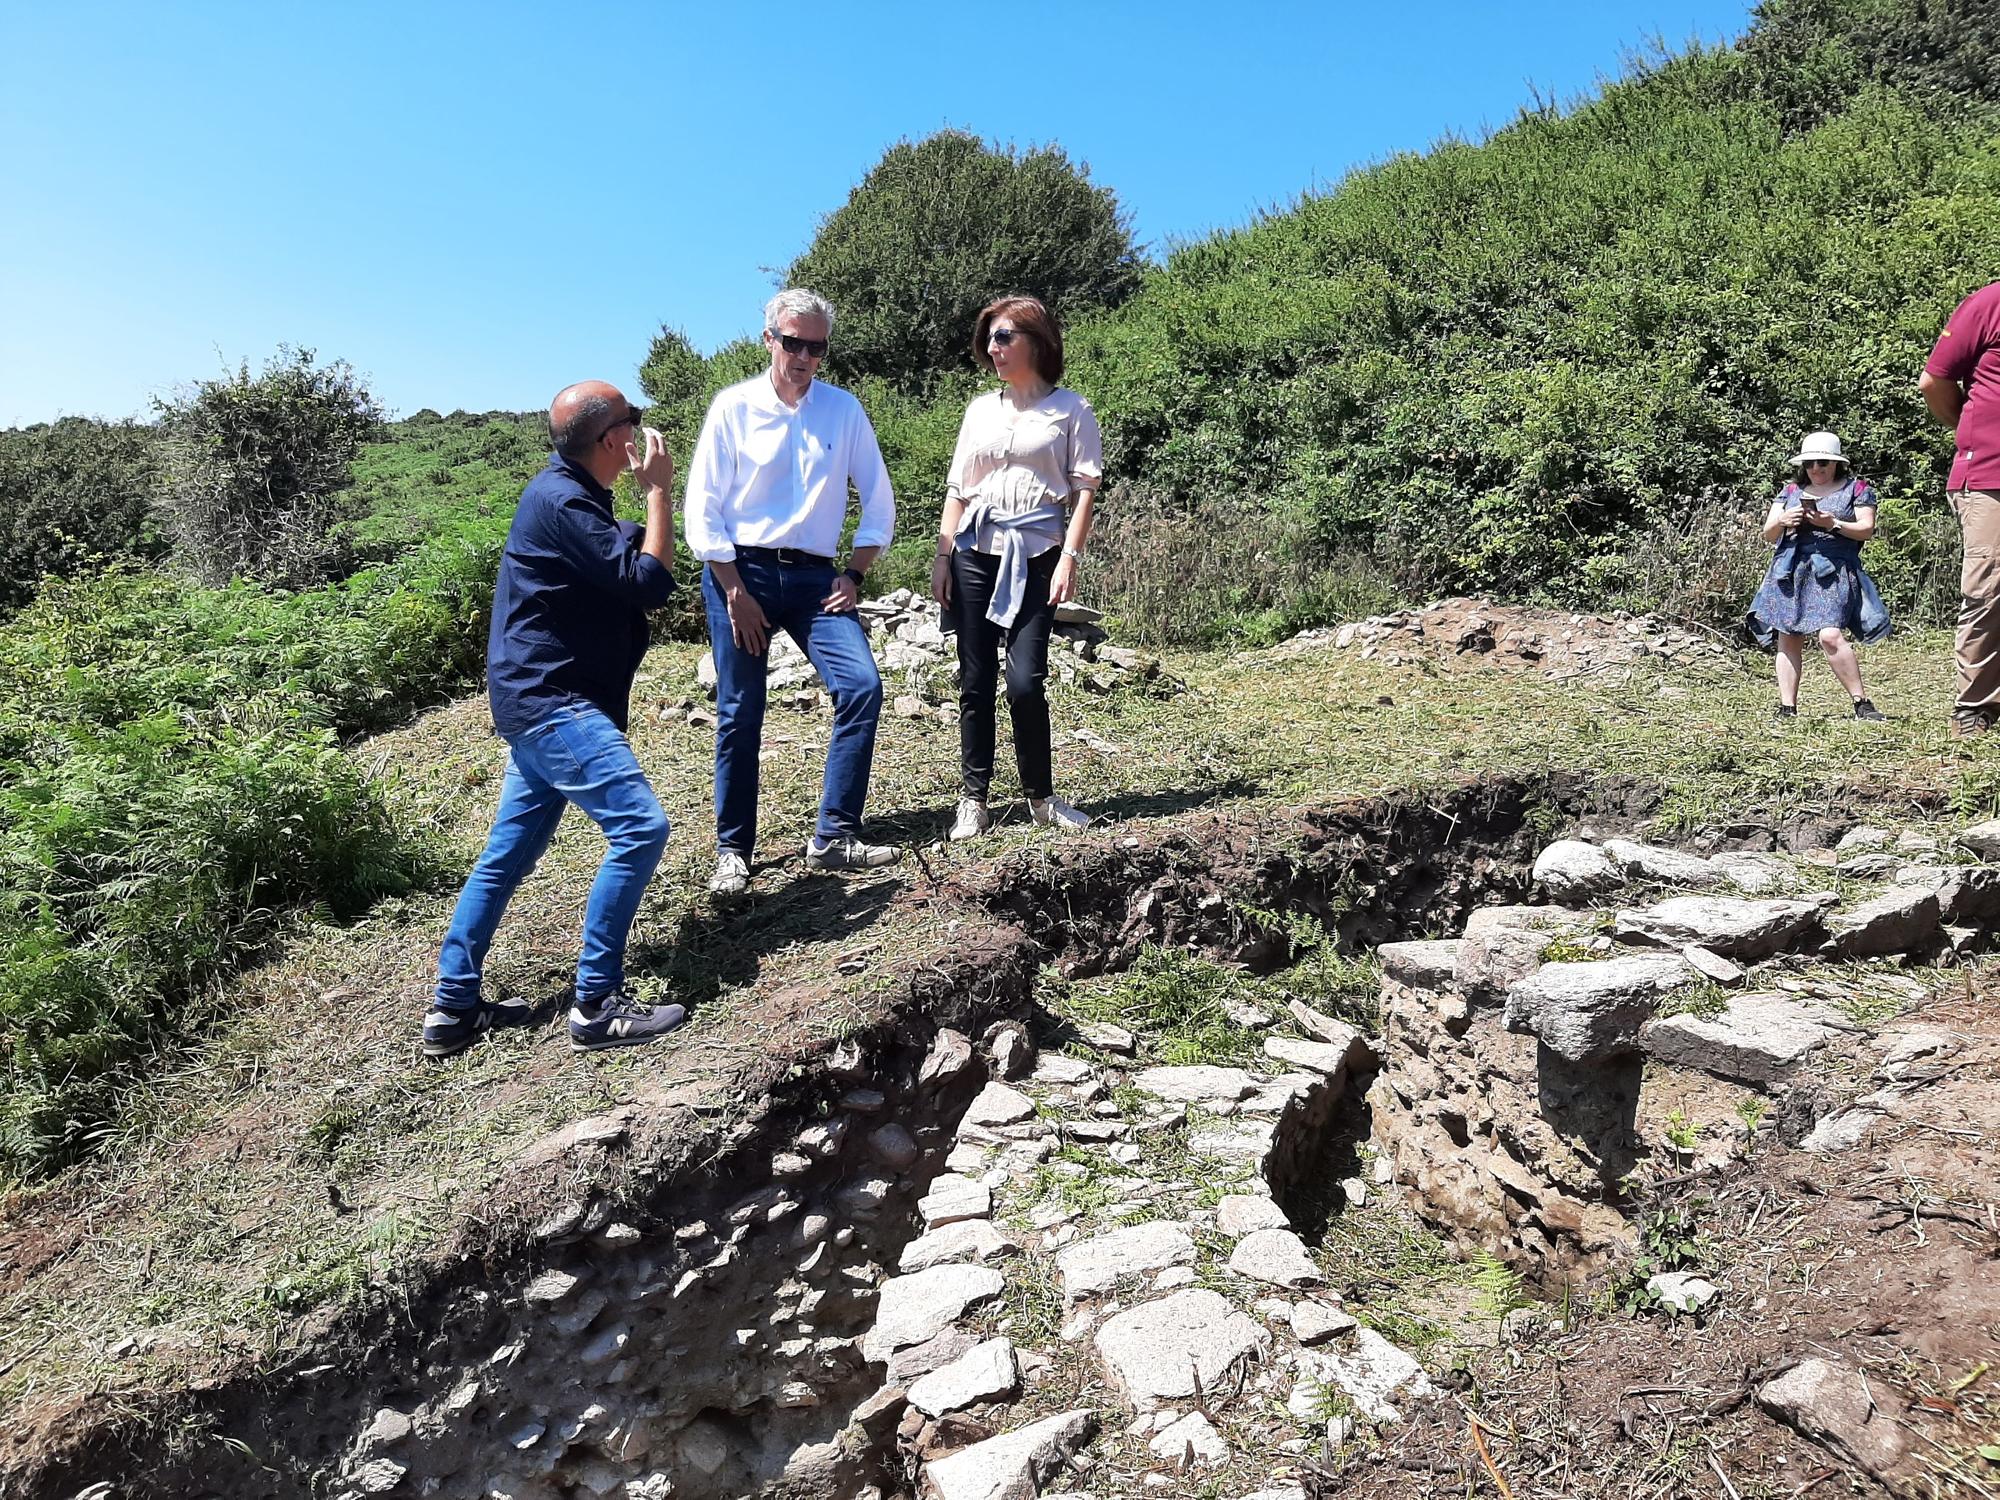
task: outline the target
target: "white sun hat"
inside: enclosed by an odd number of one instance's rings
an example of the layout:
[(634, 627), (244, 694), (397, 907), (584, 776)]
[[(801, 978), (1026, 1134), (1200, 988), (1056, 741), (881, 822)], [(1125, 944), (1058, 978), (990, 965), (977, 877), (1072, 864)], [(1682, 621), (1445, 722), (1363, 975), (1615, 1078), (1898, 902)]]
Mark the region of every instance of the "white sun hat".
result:
[(1788, 461), (1794, 466), (1803, 464), (1810, 459), (1823, 459), (1846, 462), (1840, 439), (1831, 431), (1816, 431), (1806, 435), (1801, 442), (1800, 451)]

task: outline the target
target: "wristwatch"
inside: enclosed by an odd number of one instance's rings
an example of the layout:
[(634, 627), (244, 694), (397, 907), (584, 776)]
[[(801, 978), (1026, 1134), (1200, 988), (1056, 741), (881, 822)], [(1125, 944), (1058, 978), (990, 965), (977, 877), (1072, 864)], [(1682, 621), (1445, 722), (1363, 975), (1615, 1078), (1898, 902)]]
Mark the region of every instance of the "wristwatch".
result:
[(858, 594), (862, 586), (865, 574), (851, 566), (842, 571), (841, 576), (852, 581)]

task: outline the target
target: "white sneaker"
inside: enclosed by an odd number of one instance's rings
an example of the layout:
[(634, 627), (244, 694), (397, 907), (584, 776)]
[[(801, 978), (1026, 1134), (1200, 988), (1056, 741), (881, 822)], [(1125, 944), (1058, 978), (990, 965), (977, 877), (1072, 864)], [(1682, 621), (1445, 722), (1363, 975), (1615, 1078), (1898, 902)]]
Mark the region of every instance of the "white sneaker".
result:
[(750, 873), (747, 861), (743, 856), (732, 851), (723, 851), (718, 854), (714, 873), (708, 886), (710, 894), (718, 896), (732, 896), (744, 893), (748, 887)]
[(992, 826), (992, 817), (985, 803), (977, 798), (962, 795), (957, 804), (955, 818), (948, 836), (951, 841), (962, 841), (977, 837), (989, 831)]
[(1066, 832), (1079, 831), (1091, 825), (1092, 819), (1059, 797), (1053, 795), (1046, 799), (1029, 799), (1033, 821), (1039, 826), (1054, 827)]

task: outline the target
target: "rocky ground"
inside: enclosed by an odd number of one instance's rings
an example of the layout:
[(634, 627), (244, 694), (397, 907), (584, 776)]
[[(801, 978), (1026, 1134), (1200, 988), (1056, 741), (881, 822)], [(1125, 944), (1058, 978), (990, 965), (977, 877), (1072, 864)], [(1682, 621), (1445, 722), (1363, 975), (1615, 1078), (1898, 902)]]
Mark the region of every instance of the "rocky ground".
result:
[[(861, 1420), (895, 1434), (908, 1492), (943, 1500), (1035, 1494), (1298, 1497), (1455, 1492), (1793, 1495), (1827, 1483), (1844, 1492), (1991, 1494), (1990, 1380), (2000, 1352), (1999, 1030), (1967, 971), (1924, 967), (1981, 945), (2000, 907), (2000, 825), (1965, 830), (1956, 847), (1861, 827), (1814, 859), (1735, 853), (1705, 859), (1628, 840), (1558, 842), (1536, 864), (1539, 890), (1568, 904), (1484, 907), (1458, 938), (1384, 947), (1383, 1034), (1375, 1040), (1306, 1004), (1233, 1018), (1261, 1038), (1256, 1066), (1156, 1065), (1147, 1032), (1047, 1017), (1040, 1056), (1017, 1027), (986, 1037), (997, 1078), (972, 1102), (864, 1346), (888, 1378)], [(1455, 1277), (1425, 1256), (1412, 1213), (1454, 1243), (1469, 1272)], [(1373, 1077), (1363, 1112), (1349, 1085)]]

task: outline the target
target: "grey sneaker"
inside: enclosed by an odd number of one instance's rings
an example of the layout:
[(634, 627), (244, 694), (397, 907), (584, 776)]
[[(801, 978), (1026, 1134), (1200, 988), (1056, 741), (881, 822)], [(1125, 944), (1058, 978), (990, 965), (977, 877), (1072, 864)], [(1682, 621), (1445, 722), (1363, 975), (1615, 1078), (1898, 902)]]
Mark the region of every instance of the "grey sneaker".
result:
[(710, 894), (717, 896), (733, 896), (743, 894), (748, 887), (750, 873), (748, 863), (744, 856), (726, 849), (718, 854), (715, 869), (708, 887)]
[(829, 871), (867, 869), (890, 865), (901, 857), (900, 849), (887, 845), (871, 845), (854, 836), (846, 836), (822, 845), (817, 837), (810, 838), (806, 846), (805, 863), (808, 870)]
[(975, 838), (989, 831), (992, 826), (992, 816), (983, 800), (963, 795), (958, 801), (954, 820), (948, 836), (951, 841), (961, 841)]
[(1033, 820), (1038, 826), (1054, 827), (1066, 832), (1079, 831), (1089, 826), (1093, 820), (1060, 797), (1053, 795), (1046, 799), (1030, 799), (1030, 807)]

